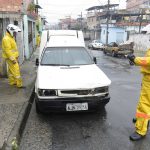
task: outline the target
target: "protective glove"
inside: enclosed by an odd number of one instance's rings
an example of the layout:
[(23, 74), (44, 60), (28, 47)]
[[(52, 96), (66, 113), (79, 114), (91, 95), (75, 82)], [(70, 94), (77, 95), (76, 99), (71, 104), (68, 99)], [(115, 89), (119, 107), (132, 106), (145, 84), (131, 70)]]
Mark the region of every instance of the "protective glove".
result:
[(134, 59), (135, 59), (135, 55), (131, 54), (128, 54), (127, 57), (129, 60), (130, 65), (134, 65), (135, 64)]
[(16, 60), (12, 60), (13, 64), (16, 64), (18, 62)]

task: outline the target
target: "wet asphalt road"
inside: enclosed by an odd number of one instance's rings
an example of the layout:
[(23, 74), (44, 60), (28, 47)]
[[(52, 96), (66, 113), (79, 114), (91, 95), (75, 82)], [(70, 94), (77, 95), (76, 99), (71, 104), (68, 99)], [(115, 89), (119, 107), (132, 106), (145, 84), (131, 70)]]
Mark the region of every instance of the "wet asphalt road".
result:
[(133, 142), (129, 140), (129, 136), (134, 130), (134, 126), (132, 122), (132, 118), (134, 117), (139, 95), (140, 90), (141, 78), (139, 68), (134, 66), (130, 67), (127, 60), (104, 55), (101, 51), (92, 51), (93, 55), (97, 57), (98, 65), (112, 81), (110, 88), (110, 94), (111, 98), (110, 102), (106, 105), (105, 109), (100, 111), (97, 113), (83, 113), (63, 114), (37, 115), (35, 111), (35, 105), (33, 105), (26, 127), (24, 133), (21, 143), (21, 150), (150, 150), (150, 133), (147, 134), (146, 138), (142, 140), (137, 142)]

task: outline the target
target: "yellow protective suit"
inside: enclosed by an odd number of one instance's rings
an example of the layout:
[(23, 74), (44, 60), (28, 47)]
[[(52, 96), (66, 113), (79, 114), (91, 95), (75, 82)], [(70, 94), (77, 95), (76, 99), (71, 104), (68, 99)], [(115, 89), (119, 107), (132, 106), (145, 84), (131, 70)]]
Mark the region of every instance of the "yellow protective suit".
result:
[(137, 119), (135, 124), (136, 130), (136, 132), (143, 136), (146, 135), (148, 126), (148, 122), (150, 119), (150, 49), (148, 49), (145, 57), (136, 57), (134, 61), (136, 65), (141, 66), (141, 72), (143, 75), (141, 91), (140, 96), (139, 102), (137, 106), (136, 115), (136, 119)]
[(39, 33), (36, 38), (36, 43), (37, 47), (41, 47), (40, 46), (41, 39)]
[(20, 70), (18, 62), (19, 53), (17, 47), (16, 43), (13, 37), (7, 32), (6, 31), (6, 35), (3, 37), (2, 42), (2, 56), (5, 60), (6, 58), (6, 62), (8, 65), (8, 72), (9, 84), (12, 85), (16, 85), (18, 87), (22, 87), (22, 81), (20, 73)]

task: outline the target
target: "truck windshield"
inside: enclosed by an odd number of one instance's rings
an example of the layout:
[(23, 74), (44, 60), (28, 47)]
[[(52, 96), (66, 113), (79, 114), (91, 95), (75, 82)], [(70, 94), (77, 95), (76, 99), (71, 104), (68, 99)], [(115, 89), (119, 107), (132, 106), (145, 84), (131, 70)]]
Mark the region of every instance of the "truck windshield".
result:
[(46, 49), (42, 57), (41, 61), (41, 65), (45, 65), (64, 66), (81, 65), (85, 65), (94, 64), (94, 63), (91, 57), (85, 48), (81, 47), (75, 47), (77, 48), (71, 47), (65, 47), (61, 48), (63, 47), (59, 47), (57, 48), (46, 48)]

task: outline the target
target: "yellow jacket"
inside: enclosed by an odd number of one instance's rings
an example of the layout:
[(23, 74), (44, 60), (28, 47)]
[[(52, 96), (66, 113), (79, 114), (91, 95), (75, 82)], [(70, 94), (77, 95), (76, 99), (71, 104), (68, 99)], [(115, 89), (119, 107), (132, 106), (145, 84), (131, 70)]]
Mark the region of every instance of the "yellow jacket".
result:
[(40, 35), (37, 35), (36, 40), (36, 44), (39, 48), (41, 40)]
[(136, 65), (141, 66), (141, 73), (146, 74), (150, 74), (150, 49), (148, 49), (146, 53), (145, 57), (136, 57), (134, 61)]
[(15, 60), (19, 57), (19, 52), (17, 48), (17, 45), (14, 38), (7, 32), (6, 31), (6, 35), (3, 37), (2, 42), (2, 57), (6, 59)]

